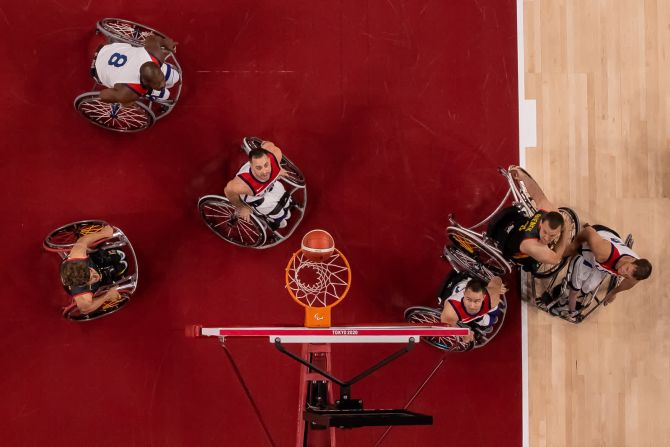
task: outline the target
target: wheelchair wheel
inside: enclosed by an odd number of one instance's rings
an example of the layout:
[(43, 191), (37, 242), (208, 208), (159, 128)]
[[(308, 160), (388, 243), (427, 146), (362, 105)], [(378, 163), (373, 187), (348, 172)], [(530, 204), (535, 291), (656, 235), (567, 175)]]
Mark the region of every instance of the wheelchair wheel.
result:
[(121, 132), (135, 132), (144, 130), (152, 126), (156, 119), (154, 114), (149, 107), (140, 101), (136, 101), (133, 107), (122, 107), (118, 104), (111, 104), (101, 101), (99, 97), (99, 92), (88, 92), (78, 96), (74, 102), (75, 109), (81, 113), (87, 120), (100, 127), (111, 130)]
[(155, 35), (159, 37), (166, 38), (167, 36), (157, 30), (135, 22), (123, 19), (115, 18), (106, 18), (99, 21), (96, 25), (97, 30), (106, 36), (110, 40), (120, 41), (139, 46), (143, 46), (146, 38), (151, 35)]
[[(525, 217), (531, 217), (534, 212), (537, 208), (532, 198), (528, 192), (526, 186), (512, 177), (509, 167), (507, 171), (514, 188), (518, 193), (516, 198), (519, 200), (519, 204), (522, 206), (524, 214), (528, 215)], [(526, 170), (519, 166), (517, 166), (522, 172), (532, 179), (532, 177)]]
[(86, 314), (81, 313), (74, 302), (68, 306), (63, 311), (63, 317), (73, 321), (91, 321), (109, 315), (118, 311), (128, 303), (130, 299), (130, 294), (125, 292), (119, 292), (119, 298), (112, 301), (106, 302), (93, 312)]
[[(494, 276), (503, 276), (512, 271), (511, 266), (496, 249), (486, 244), (479, 238), (474, 236), (469, 232), (458, 227), (451, 226), (447, 228), (447, 236), (454, 246), (445, 248), (445, 256), (450, 262), (455, 263), (454, 268), (460, 271), (467, 271), (483, 280), (489, 280)], [(457, 250), (449, 250), (449, 248), (454, 248)]]
[(305, 186), (305, 177), (296, 165), (289, 159), (285, 156), (283, 156), (280, 165), (287, 173), (285, 180), (295, 186), (301, 187)]
[(266, 233), (265, 228), (256, 215), (250, 215), (250, 222), (239, 219), (235, 211), (235, 207), (229, 202), (227, 198), (221, 196), (211, 195), (200, 198), (198, 204), (198, 208), (202, 218), (210, 229), (221, 238), (236, 245), (244, 247), (258, 247), (263, 245), (266, 241)]
[[(559, 210), (563, 216), (565, 221), (570, 227), (570, 241), (572, 242), (580, 230), (580, 221), (575, 211), (566, 207), (559, 207)], [(533, 276), (541, 279), (548, 278), (561, 271), (568, 262), (568, 258), (564, 257), (558, 264), (553, 265), (541, 264), (536, 271), (532, 273)]]
[[(442, 313), (437, 309), (420, 306), (414, 306), (406, 309), (404, 315), (406, 321), (415, 324), (436, 324), (441, 325), (440, 314)], [(473, 349), (475, 345), (474, 341), (470, 342), (464, 342), (461, 337), (422, 337), (422, 340), (431, 345), (440, 349), (452, 352), (464, 352)]]
[(107, 222), (99, 220), (84, 220), (65, 225), (52, 231), (51, 233), (47, 235), (43, 242), (43, 246), (47, 251), (56, 252), (60, 252), (69, 251), (77, 240), (84, 235), (100, 231), (104, 226), (108, 225)]

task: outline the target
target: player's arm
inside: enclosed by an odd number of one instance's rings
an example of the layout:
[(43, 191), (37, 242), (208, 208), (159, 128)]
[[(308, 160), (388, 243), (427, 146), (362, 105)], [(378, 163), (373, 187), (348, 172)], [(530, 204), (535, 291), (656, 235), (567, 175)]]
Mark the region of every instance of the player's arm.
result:
[(260, 147), (272, 153), (276, 158), (278, 162), (281, 162), (282, 158), (282, 152), (280, 148), (276, 146), (273, 142), (269, 141), (263, 141), (263, 142)]
[(536, 239), (525, 239), (520, 246), (520, 250), (537, 261), (543, 264), (555, 265), (561, 262), (562, 256), (562, 251), (559, 253), (542, 244)]
[(251, 213), (251, 208), (241, 200), (241, 195), (252, 195), (253, 192), (249, 186), (237, 176), (229, 182), (224, 189), (224, 194), (235, 208), (240, 217), (248, 221)]
[(75, 296), (74, 300), (77, 306), (82, 313), (86, 314), (90, 313), (94, 311), (104, 304), (106, 301), (118, 298), (119, 297), (119, 293), (116, 288), (114, 288), (109, 290), (104, 294), (100, 296), (94, 297), (92, 293), (85, 293)]
[(491, 300), (491, 306), (496, 307), (500, 303), (502, 295), (508, 291), (501, 278), (496, 276), (492, 278), (487, 286), (487, 291), (489, 296)]
[(129, 105), (135, 102), (139, 97), (139, 95), (126, 86), (122, 84), (117, 84), (112, 88), (107, 88), (100, 91), (100, 98), (103, 102), (110, 103), (120, 103), (124, 105)]
[(626, 278), (620, 284), (607, 294), (603, 301), (605, 305), (609, 304), (615, 300), (615, 296), (619, 293), (630, 289), (636, 285), (639, 281), (634, 279)]
[(88, 249), (95, 245), (99, 241), (113, 237), (114, 230), (112, 226), (107, 225), (97, 232), (88, 234), (81, 237), (76, 241), (68, 256), (71, 258), (83, 258), (87, 257)]
[(517, 167), (511, 169), (513, 178), (523, 182), (528, 192), (538, 208), (547, 211), (558, 211), (557, 207), (548, 199), (536, 181), (521, 169)]
[(610, 242), (604, 239), (598, 234), (594, 228), (590, 226), (586, 226), (578, 234), (575, 240), (579, 245), (586, 243), (594, 255), (597, 261), (604, 261), (609, 257), (611, 250), (611, 246)]
[(449, 303), (445, 301), (443, 310), (440, 318), (442, 323), (446, 324), (449, 326), (456, 327), (458, 323), (458, 317), (454, 309)]
[(152, 35), (146, 38), (145, 41), (144, 48), (151, 54), (158, 58), (163, 62), (167, 56), (171, 52), (175, 52), (176, 48), (176, 42), (169, 38), (165, 38)]

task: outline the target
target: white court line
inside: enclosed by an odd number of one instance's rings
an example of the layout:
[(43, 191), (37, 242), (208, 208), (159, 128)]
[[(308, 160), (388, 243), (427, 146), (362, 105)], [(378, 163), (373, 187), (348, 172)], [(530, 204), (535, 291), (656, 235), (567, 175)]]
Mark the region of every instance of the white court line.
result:
[[(518, 59), (519, 131), (519, 166), (526, 167), (526, 147), (537, 147), (536, 100), (525, 100), (524, 32), (523, 25), (524, 21), (523, 10), (524, 0), (517, 0), (517, 55)], [(529, 407), (528, 384), (528, 322), (527, 303), (521, 300), (521, 331), (522, 353), (522, 447), (529, 447)], [(521, 286), (521, 294), (525, 293), (526, 286), (525, 275), (522, 273)]]

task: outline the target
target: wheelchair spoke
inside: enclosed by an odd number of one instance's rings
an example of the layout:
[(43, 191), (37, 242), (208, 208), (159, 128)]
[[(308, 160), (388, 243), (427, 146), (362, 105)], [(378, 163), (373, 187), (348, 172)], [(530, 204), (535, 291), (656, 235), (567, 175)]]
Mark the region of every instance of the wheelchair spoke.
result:
[(135, 41), (141, 44), (144, 44), (146, 38), (154, 33), (148, 30), (143, 30), (138, 26), (128, 22), (122, 21), (109, 21), (106, 21), (104, 25), (106, 29), (111, 32), (119, 35), (127, 39)]
[(152, 123), (147, 111), (138, 105), (131, 107), (114, 107), (115, 105), (103, 102), (96, 97), (93, 96), (82, 101), (78, 106), (78, 110), (91, 121), (103, 127), (124, 131), (131, 131), (138, 130), (149, 127)]

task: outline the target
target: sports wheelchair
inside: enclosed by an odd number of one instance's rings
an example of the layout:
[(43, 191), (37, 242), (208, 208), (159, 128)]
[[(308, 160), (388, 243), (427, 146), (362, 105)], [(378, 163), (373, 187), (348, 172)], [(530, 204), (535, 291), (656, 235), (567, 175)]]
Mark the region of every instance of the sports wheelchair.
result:
[[(162, 68), (167, 83), (166, 88), (170, 88), (171, 95), (167, 100), (160, 97), (145, 96), (138, 99), (132, 107), (123, 107), (119, 104), (110, 104), (100, 100), (100, 90), (105, 88), (93, 75), (94, 83), (91, 91), (81, 94), (74, 100), (74, 106), (87, 120), (100, 127), (119, 132), (136, 132), (144, 130), (150, 127), (159, 119), (163, 118), (169, 114), (177, 103), (180, 96), (183, 82), (182, 71), (174, 53), (169, 53)], [(141, 24), (127, 20), (115, 18), (105, 18), (96, 23), (96, 35), (100, 34), (106, 39), (106, 43), (114, 43), (121, 42), (130, 44), (134, 46), (143, 46), (146, 38), (152, 34), (163, 38), (167, 37), (163, 33)], [(92, 68), (94, 68), (95, 57), (93, 57)]]
[[(291, 211), (291, 216), (285, 228), (280, 228), (268, 218), (254, 209), (248, 222), (240, 218), (237, 214), (236, 209), (225, 196), (215, 195), (207, 195), (198, 199), (198, 209), (202, 218), (207, 226), (218, 236), (234, 245), (259, 249), (264, 249), (272, 247), (284, 241), (293, 233), (303, 219), (307, 203), (307, 190), (304, 176), (297, 166), (283, 154), (280, 165), (288, 174), (275, 180), (283, 183), (286, 192), (282, 198), (285, 202), (285, 207)], [(263, 142), (259, 137), (248, 137), (243, 139), (241, 147), (247, 155), (252, 150), (252, 146)]]
[[(574, 324), (581, 323), (603, 304), (605, 296), (620, 284), (623, 278), (608, 274), (592, 292), (584, 294), (580, 292), (577, 298), (576, 315), (572, 316), (560, 309), (567, 305), (568, 295), (570, 291), (568, 284), (570, 273), (570, 263), (567, 263), (566, 273), (562, 274), (564, 269), (559, 270), (542, 284), (541, 292), (538, 296), (536, 281), (531, 281), (530, 287), (531, 296), (535, 298), (535, 303), (538, 308), (552, 315)], [(627, 247), (632, 248), (634, 241), (632, 235), (628, 234), (624, 242)], [(619, 238), (619, 234), (608, 228)], [(604, 290), (599, 296), (597, 295)]]
[[(502, 295), (494, 321), (489, 325), (484, 327), (475, 322), (459, 323), (459, 327), (468, 327), (474, 334), (474, 340), (467, 342), (461, 337), (427, 337), (421, 339), (429, 344), (440, 349), (452, 352), (464, 352), (483, 347), (497, 335), (503, 325), (507, 308), (506, 295)], [(441, 325), (441, 315), (444, 305), (447, 305), (447, 299), (451, 296), (456, 285), (471, 276), (467, 273), (452, 270), (445, 279), (439, 291), (437, 301), (438, 307), (413, 306), (406, 309), (404, 315), (406, 321), (413, 324), (422, 324)]]
[[(459, 272), (466, 272), (478, 278), (485, 280), (494, 276), (503, 277), (512, 271), (516, 263), (504, 257), (498, 242), (492, 237), (490, 231), (479, 232), (475, 231), (482, 228), (494, 218), (498, 220), (496, 226), (512, 222), (499, 219), (498, 212), (529, 218), (538, 211), (524, 183), (513, 178), (511, 170), (515, 166), (511, 166), (507, 169), (499, 168), (499, 173), (505, 178), (509, 187), (505, 196), (496, 209), (486, 218), (477, 224), (468, 228), (461, 226), (452, 214), (449, 215), (450, 226), (446, 230), (448, 241), (443, 250), (443, 257), (448, 260), (454, 269)], [(570, 227), (570, 236), (572, 241), (580, 229), (578, 215), (570, 208), (562, 207), (559, 210)], [(530, 273), (537, 278), (544, 278), (551, 277), (565, 265), (568, 260), (564, 258), (558, 265), (541, 265)], [(502, 209), (508, 202), (511, 195), (511, 204), (508, 208)]]
[[(119, 310), (128, 303), (138, 284), (138, 268), (137, 259), (133, 248), (125, 234), (119, 228), (114, 228), (114, 233), (112, 237), (102, 241), (89, 250), (89, 256), (101, 259), (110, 259), (110, 253), (115, 253), (120, 260), (124, 262), (124, 269), (117, 274), (98, 289), (94, 296), (104, 295), (109, 289), (116, 287), (120, 295), (117, 299), (107, 301), (97, 309), (87, 314), (82, 313), (71, 298), (63, 309), (63, 316), (67, 319), (77, 321), (90, 321), (113, 313)], [(99, 231), (109, 223), (101, 220), (82, 220), (59, 227), (47, 235), (43, 242), (43, 247), (46, 251), (57, 253), (63, 262), (67, 257), (78, 238)], [(112, 267), (108, 265), (102, 267), (108, 269)]]

